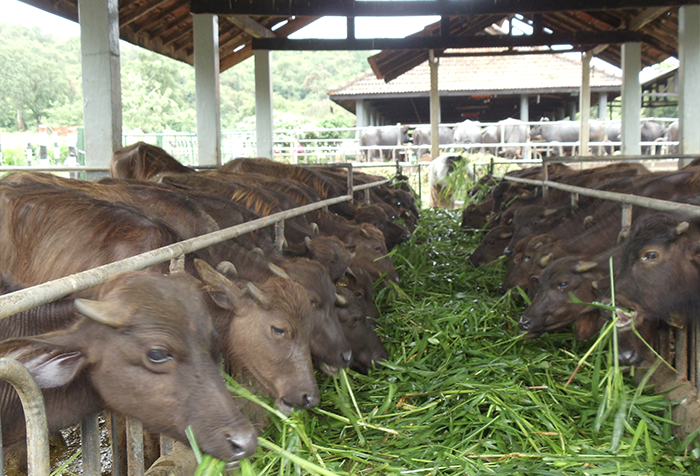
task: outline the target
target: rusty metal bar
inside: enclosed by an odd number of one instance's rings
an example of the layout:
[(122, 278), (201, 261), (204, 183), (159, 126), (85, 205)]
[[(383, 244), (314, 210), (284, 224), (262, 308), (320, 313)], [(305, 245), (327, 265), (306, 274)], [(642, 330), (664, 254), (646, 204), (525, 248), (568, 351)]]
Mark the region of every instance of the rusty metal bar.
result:
[(352, 164), (349, 164), (347, 175), (347, 195), (351, 197), (352, 197), (351, 203), (354, 203), (354, 183), (353, 168)]
[(577, 193), (572, 193), (571, 196), (571, 206), (572, 210), (577, 210), (579, 207), (579, 194)]
[(42, 393), (28, 369), (18, 362), (12, 359), (2, 358), (0, 362), (0, 380), (6, 381), (15, 388), (18, 393), (24, 412), (27, 431), (27, 459), (29, 476), (44, 476), (50, 473), (48, 430), (44, 399)]
[(83, 418), (81, 422), (82, 462), (83, 474), (89, 476), (101, 476), (100, 436), (98, 418), (98, 414), (92, 414)]
[(622, 205), (621, 222), (621, 229), (619, 233), (618, 237), (626, 239), (629, 235), (631, 231), (632, 223), (633, 219), (632, 212), (633, 212), (632, 205), (626, 203)]
[(677, 377), (685, 379), (688, 379), (688, 336), (686, 328), (675, 328), (676, 339), (675, 354), (675, 361), (674, 366), (677, 372)]
[(358, 185), (354, 187), (354, 191), (359, 191), (368, 189), (379, 185), (388, 183), (389, 182), (388, 178), (383, 180), (369, 183), (365, 184)]
[(0, 166), (0, 173), (19, 171), (32, 171), (61, 172), (79, 172), (83, 171), (96, 172), (109, 172), (111, 169), (104, 167), (82, 166), (62, 166), (58, 165), (56, 166), (47, 166), (43, 167), (27, 166)]
[(695, 216), (700, 216), (700, 207), (698, 206), (639, 196), (578, 187), (549, 181), (542, 181), (505, 176), (503, 179), (510, 181), (538, 186), (543, 185), (556, 189), (587, 196), (626, 203), (637, 206), (649, 208), (661, 211), (682, 212)]
[(145, 472), (144, 463), (143, 428), (142, 423), (138, 420), (131, 418), (126, 418), (126, 438), (128, 476), (143, 476)]
[(543, 198), (546, 200), (548, 197), (548, 187), (545, 183), (549, 181), (548, 172), (548, 163), (547, 161), (543, 161), (542, 179), (542, 188)]
[(160, 438), (160, 450), (161, 456), (166, 455), (171, 455), (173, 451), (175, 443), (175, 440), (161, 433)]
[(120, 476), (119, 451), (118, 439), (117, 418), (116, 413), (112, 411), (109, 412), (111, 422), (110, 427), (111, 432), (110, 436), (111, 440), (112, 460), (112, 475), (116, 476)]
[(369, 189), (365, 189), (364, 192), (364, 200), (365, 204), (370, 205), (371, 203), (371, 198), (370, 191)]

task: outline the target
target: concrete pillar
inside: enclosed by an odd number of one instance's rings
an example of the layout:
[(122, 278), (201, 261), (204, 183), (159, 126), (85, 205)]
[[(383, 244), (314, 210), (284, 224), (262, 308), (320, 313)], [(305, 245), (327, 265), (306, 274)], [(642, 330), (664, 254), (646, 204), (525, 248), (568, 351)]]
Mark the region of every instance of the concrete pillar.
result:
[[(684, 154), (700, 154), (700, 116), (698, 112), (700, 108), (700, 5), (687, 5), (679, 8), (679, 61), (680, 61), (678, 78), (679, 100), (679, 153)], [(679, 168), (687, 165), (691, 159), (680, 159)]]
[(641, 94), (641, 87), (639, 79), (639, 74), (641, 70), (641, 42), (628, 42), (621, 45), (623, 76), (622, 80), (621, 111), (621, 155), (641, 155), (640, 138)]
[(587, 53), (583, 53), (581, 58), (582, 62), (582, 79), (579, 97), (580, 123), (580, 144), (579, 155), (584, 156), (590, 155), (588, 143), (589, 143), (590, 135), (589, 121), (590, 117), (590, 101), (591, 97), (590, 90), (590, 62), (591, 56)]
[(563, 120), (566, 118), (566, 114), (565, 107), (563, 106), (561, 106), (557, 108), (556, 113), (556, 120)]
[(577, 111), (577, 103), (575, 99), (569, 99), (567, 103), (568, 112), (568, 116), (570, 120), (575, 120), (575, 118)]
[(434, 159), (439, 155), (439, 134), (440, 112), (438, 81), (438, 74), (439, 58), (434, 56), (434, 50), (429, 50), (430, 84), (430, 113), (431, 135), (431, 158)]
[(256, 99), (255, 97), (257, 156), (274, 159), (273, 144), (274, 137), (273, 114), (272, 89), (271, 56), (270, 50), (254, 50), (255, 65)]
[(365, 101), (359, 98), (356, 102), (356, 127), (360, 128), (367, 126), (366, 120), (365, 105)]
[[(82, 0), (78, 6), (78, 11), (81, 28), (81, 53), (85, 142), (86, 165), (108, 168), (113, 151), (122, 147), (122, 112), (120, 70), (118, 0)], [(91, 172), (86, 174), (89, 181), (108, 175), (108, 172)]]
[(198, 164), (202, 165), (221, 166), (221, 141), (219, 67), (219, 31), (218, 16), (210, 14), (194, 14), (193, 21), (194, 58), (197, 125)]
[(607, 120), (607, 93), (600, 92), (598, 96), (598, 118), (602, 120)]
[(520, 97), (520, 119), (525, 122), (529, 122), (529, 96), (525, 94), (521, 94)]

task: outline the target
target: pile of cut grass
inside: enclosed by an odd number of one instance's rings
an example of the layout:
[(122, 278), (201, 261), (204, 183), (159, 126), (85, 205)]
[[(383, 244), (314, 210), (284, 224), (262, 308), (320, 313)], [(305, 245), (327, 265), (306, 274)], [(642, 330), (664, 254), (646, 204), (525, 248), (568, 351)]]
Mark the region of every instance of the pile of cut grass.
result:
[[(517, 321), (523, 309), (511, 294), (501, 295), (499, 290), (505, 269), (503, 261), (477, 270), (467, 263), (467, 258), (479, 240), (459, 231), (457, 214), (453, 212), (425, 210), (413, 239), (393, 254), (402, 285), (378, 291), (377, 299), (382, 315), (380, 333), (392, 359), (383, 369), (374, 369), (368, 377), (349, 371), (336, 378), (320, 377), (321, 407), (294, 413), (290, 419), (277, 414), (261, 440), (262, 448), (240, 467), (243, 474), (372, 474), (465, 475), (486, 474), (565, 475), (575, 474), (656, 475), (700, 474), (699, 450), (687, 451), (686, 444), (671, 436), (670, 404), (664, 397), (643, 392), (613, 363), (613, 339), (605, 339), (583, 364), (569, 386), (565, 385), (591, 344), (575, 342), (569, 332), (545, 335), (534, 341), (519, 335)], [(283, 453), (296, 455), (294, 463)]]

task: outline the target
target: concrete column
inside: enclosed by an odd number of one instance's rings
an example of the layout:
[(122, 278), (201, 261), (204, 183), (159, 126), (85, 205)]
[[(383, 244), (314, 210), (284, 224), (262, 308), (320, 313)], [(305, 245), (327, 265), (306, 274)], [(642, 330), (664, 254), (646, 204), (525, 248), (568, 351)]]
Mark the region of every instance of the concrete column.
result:
[(607, 106), (608, 102), (607, 93), (600, 92), (598, 96), (598, 118), (602, 120), (607, 120)]
[[(122, 147), (122, 112), (120, 70), (118, 0), (82, 0), (78, 6), (78, 11), (81, 28), (81, 53), (85, 142), (86, 165), (108, 168), (113, 151)], [(87, 179), (92, 180), (108, 175), (107, 172), (88, 172)]]
[[(679, 8), (679, 62), (680, 60), (678, 79), (679, 101), (679, 153), (684, 154), (700, 154), (700, 116), (698, 112), (700, 108), (700, 5), (687, 5)], [(680, 159), (679, 168), (687, 165), (691, 159)]]
[(628, 155), (641, 155), (640, 138), (641, 94), (641, 87), (639, 79), (639, 74), (641, 70), (641, 43), (637, 42), (628, 42), (621, 45), (623, 77), (622, 79), (621, 112), (621, 153), (623, 156)]
[(255, 99), (257, 156), (274, 159), (273, 144), (274, 137), (273, 114), (272, 89), (271, 54), (270, 50), (254, 50), (255, 64), (256, 97)]
[(210, 14), (194, 14), (193, 21), (194, 58), (197, 125), (198, 161), (199, 165), (221, 166), (221, 134), (220, 111), (219, 62), (219, 31), (218, 16)]
[(580, 144), (579, 155), (584, 156), (590, 155), (588, 143), (590, 138), (589, 120), (590, 118), (590, 101), (591, 97), (590, 90), (590, 62), (591, 56), (587, 53), (583, 53), (581, 58), (582, 62), (582, 80), (579, 98), (580, 122)]
[(440, 111), (438, 80), (438, 74), (439, 58), (434, 56), (434, 50), (429, 50), (430, 84), (430, 113), (431, 135), (431, 159), (436, 158), (439, 154), (439, 133)]
[(362, 127), (366, 127), (367, 125), (365, 107), (365, 101), (359, 98), (356, 102), (356, 127), (360, 128)]
[(520, 120), (527, 122), (529, 121), (529, 96), (525, 94), (520, 94)]
[(577, 111), (577, 103), (575, 99), (569, 99), (567, 103), (568, 112), (568, 116), (570, 120), (575, 120), (575, 118)]

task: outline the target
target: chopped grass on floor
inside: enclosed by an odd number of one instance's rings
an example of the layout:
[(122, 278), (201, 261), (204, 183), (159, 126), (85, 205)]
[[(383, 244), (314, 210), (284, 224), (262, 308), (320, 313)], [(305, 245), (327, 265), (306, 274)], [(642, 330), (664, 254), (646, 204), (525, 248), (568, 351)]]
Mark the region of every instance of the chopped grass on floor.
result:
[(399, 286), (378, 290), (377, 299), (382, 315), (379, 331), (392, 358), (383, 369), (374, 369), (368, 377), (349, 371), (335, 378), (319, 377), (322, 404), (316, 409), (294, 413), (288, 420), (272, 415), (273, 422), (262, 437), (281, 449), (313, 464), (300, 466), (275, 450), (261, 448), (245, 467), (247, 474), (282, 476), (315, 473), (314, 466), (325, 468), (323, 473), (368, 475), (379, 474), (454, 475), (501, 474), (540, 475), (700, 475), (699, 463), (671, 433), (670, 404), (664, 397), (641, 392), (612, 362), (611, 339), (607, 339), (586, 359), (569, 385), (565, 386), (592, 342), (576, 342), (569, 331), (529, 340), (520, 335), (516, 324), (523, 310), (514, 292), (501, 296), (500, 285), (506, 268), (503, 261), (476, 270), (466, 261), (479, 239), (460, 232), (457, 212), (425, 210), (413, 239), (392, 256), (402, 281)]

